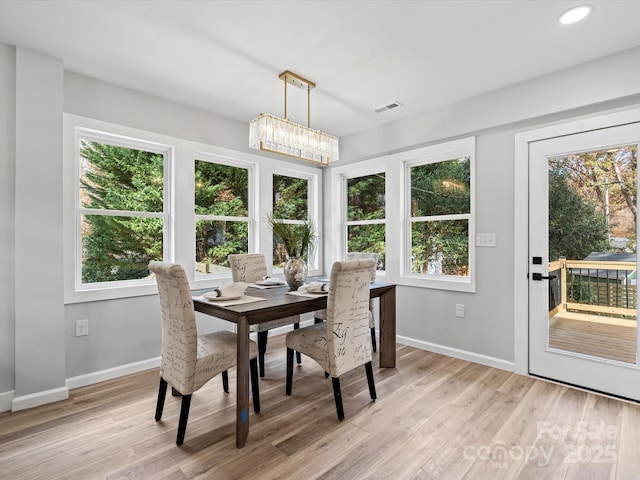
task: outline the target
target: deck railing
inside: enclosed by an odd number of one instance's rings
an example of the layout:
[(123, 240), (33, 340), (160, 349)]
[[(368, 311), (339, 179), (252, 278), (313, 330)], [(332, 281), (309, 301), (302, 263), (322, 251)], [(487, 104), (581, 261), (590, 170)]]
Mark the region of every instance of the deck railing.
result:
[(554, 277), (549, 280), (549, 319), (563, 311), (571, 311), (586, 312), (596, 315), (603, 315), (635, 319), (637, 314), (636, 305), (636, 297), (637, 293), (635, 276), (636, 262), (615, 262), (560, 259), (549, 263), (549, 276)]

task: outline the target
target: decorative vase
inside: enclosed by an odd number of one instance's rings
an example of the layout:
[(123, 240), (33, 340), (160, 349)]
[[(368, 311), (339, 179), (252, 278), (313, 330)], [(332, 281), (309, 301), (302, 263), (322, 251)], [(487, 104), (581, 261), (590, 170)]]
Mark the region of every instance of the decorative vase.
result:
[(288, 258), (284, 266), (284, 273), (285, 279), (290, 288), (291, 291), (295, 291), (302, 285), (303, 285), (308, 273), (308, 268), (306, 262), (300, 257), (288, 257)]

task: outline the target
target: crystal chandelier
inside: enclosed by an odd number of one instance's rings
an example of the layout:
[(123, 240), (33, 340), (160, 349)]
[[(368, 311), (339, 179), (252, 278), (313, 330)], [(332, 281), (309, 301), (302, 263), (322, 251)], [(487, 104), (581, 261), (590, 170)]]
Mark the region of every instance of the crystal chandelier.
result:
[[(338, 139), (321, 131), (310, 128), (310, 90), (316, 87), (314, 83), (301, 77), (293, 72), (285, 71), (278, 76), (284, 83), (284, 119), (268, 114), (261, 114), (250, 123), (249, 147), (327, 165), (332, 161), (338, 160)], [(287, 120), (287, 83), (307, 89), (308, 126), (306, 127)]]

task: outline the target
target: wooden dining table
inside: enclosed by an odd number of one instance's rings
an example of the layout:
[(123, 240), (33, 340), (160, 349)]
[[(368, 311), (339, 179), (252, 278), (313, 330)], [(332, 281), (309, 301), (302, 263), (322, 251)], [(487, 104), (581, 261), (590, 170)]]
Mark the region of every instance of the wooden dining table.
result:
[[(237, 386), (236, 409), (236, 446), (241, 449), (246, 443), (249, 431), (249, 333), (251, 325), (327, 308), (327, 295), (302, 296), (287, 294), (289, 286), (276, 288), (264, 289), (249, 288), (245, 295), (264, 298), (264, 300), (234, 305), (224, 306), (214, 301), (209, 301), (201, 296), (194, 296), (194, 307), (196, 311), (232, 322), (237, 325)], [(396, 361), (396, 289), (394, 284), (374, 282), (370, 287), (370, 298), (379, 298), (379, 329), (380, 333), (379, 350), (379, 366), (386, 368), (395, 368)]]

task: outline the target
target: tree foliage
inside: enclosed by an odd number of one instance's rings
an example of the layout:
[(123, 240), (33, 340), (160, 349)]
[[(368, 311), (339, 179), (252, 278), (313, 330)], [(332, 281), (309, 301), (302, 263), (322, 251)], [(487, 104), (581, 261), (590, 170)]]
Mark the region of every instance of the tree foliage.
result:
[(88, 209), (96, 209), (96, 214), (84, 214), (82, 229), (83, 248), (82, 271), (82, 282), (89, 283), (143, 278), (149, 275), (147, 266), (150, 260), (162, 260), (163, 219), (159, 218), (149, 218), (121, 215), (99, 215), (97, 211), (114, 210), (137, 212), (163, 212), (163, 154), (94, 142), (82, 142), (80, 151), (82, 159), (81, 186), (81, 205)]
[[(347, 182), (347, 220), (352, 221), (385, 220), (385, 176), (383, 172), (366, 176), (350, 178)], [(349, 225), (347, 229), (347, 252), (374, 252), (379, 254), (378, 269), (384, 270), (386, 266), (386, 250), (385, 223), (373, 223), (375, 224)]]

